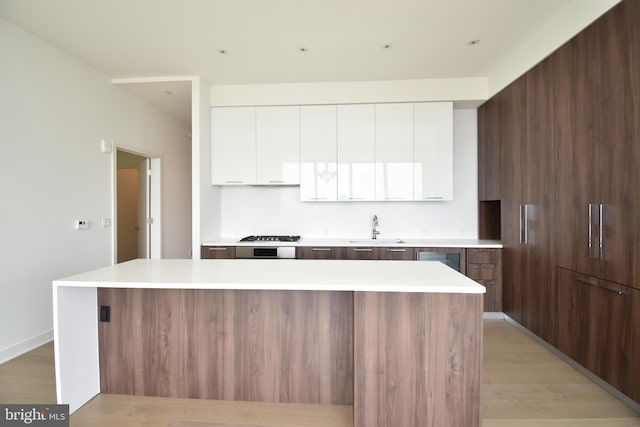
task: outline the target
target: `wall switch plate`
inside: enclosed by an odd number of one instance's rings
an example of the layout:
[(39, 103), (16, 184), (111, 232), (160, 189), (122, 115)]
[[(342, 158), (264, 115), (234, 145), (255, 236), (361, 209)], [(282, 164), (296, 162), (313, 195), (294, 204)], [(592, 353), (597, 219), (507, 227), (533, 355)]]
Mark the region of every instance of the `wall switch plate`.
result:
[(90, 228), (90, 224), (89, 221), (85, 220), (76, 220), (75, 223), (75, 229), (80, 230), (86, 230)]

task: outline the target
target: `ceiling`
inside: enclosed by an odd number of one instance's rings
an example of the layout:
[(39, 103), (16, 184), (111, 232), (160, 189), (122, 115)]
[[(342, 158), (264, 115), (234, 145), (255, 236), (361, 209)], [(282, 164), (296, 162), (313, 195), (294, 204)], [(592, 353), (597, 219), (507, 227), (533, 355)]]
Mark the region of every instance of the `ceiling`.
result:
[[(572, 0), (0, 0), (0, 16), (54, 45), (112, 79), (138, 77), (199, 75), (211, 84), (241, 84), (388, 80), (479, 77), (487, 76), (512, 53), (525, 44), (529, 37), (560, 13)], [(170, 97), (160, 83), (147, 83), (139, 92), (166, 102)]]

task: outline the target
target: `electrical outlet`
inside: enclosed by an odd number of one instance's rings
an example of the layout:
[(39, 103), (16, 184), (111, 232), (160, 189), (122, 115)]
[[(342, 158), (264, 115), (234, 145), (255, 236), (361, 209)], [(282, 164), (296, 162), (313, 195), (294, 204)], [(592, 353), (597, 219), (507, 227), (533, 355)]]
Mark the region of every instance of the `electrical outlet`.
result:
[(110, 322), (110, 306), (106, 306), (102, 305), (100, 307), (100, 322)]

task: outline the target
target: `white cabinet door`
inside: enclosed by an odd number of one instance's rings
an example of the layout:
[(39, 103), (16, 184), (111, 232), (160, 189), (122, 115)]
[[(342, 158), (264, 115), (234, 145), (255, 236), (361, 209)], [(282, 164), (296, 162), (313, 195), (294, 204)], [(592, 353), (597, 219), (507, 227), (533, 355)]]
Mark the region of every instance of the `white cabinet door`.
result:
[(300, 188), (300, 196), (302, 201), (337, 201), (337, 106), (332, 105), (324, 106), (302, 106), (300, 113), (300, 131), (301, 135), (300, 154), (301, 163), (300, 168), (301, 177)]
[(212, 185), (251, 185), (256, 183), (256, 148), (255, 107), (216, 107), (211, 109), (211, 139)]
[(256, 119), (257, 175), (257, 185), (296, 185), (300, 184), (299, 157), (300, 131), (299, 124), (300, 106), (279, 106), (275, 107), (256, 107)]
[(413, 184), (413, 163), (414, 157), (413, 148), (413, 104), (407, 103), (397, 103), (395, 104), (376, 104), (375, 109), (375, 171), (376, 183), (375, 187), (376, 199), (381, 201), (406, 200), (413, 200), (414, 193)]
[(338, 130), (338, 200), (375, 200), (375, 172), (374, 163), (375, 159), (374, 134), (374, 105), (370, 104), (363, 105), (338, 105), (337, 110), (338, 118), (337, 122)]
[(414, 104), (414, 200), (453, 200), (453, 108), (451, 102), (439, 102), (437, 103), (420, 103)]

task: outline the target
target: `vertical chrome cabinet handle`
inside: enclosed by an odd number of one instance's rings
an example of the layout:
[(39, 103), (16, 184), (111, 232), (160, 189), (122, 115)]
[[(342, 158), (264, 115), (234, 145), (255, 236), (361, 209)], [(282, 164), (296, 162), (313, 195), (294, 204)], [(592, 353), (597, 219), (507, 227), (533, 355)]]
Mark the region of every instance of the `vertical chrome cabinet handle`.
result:
[(527, 210), (528, 206), (527, 204), (521, 204), (519, 209), (520, 219), (520, 244), (528, 244), (528, 214)]
[(604, 204), (600, 204), (599, 207), (599, 256), (600, 260), (604, 260), (604, 227), (605, 223), (604, 216)]
[(588, 242), (589, 258), (594, 258), (594, 259), (599, 257), (599, 251), (594, 242), (594, 238), (593, 227), (599, 223), (598, 218), (599, 217), (598, 206), (597, 204), (590, 203), (588, 206)]

